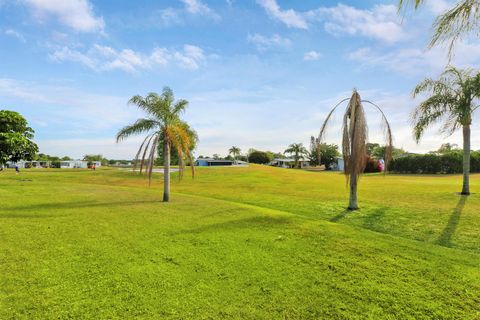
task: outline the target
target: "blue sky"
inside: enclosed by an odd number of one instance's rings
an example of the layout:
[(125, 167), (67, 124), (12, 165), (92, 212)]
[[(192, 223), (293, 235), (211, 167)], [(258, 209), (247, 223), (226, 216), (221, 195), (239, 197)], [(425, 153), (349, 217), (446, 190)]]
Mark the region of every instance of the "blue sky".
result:
[[(396, 146), (419, 152), (436, 149), (444, 139), (433, 129), (418, 146), (413, 140), (408, 118), (415, 103), (410, 97), (411, 88), (424, 77), (438, 75), (447, 63), (446, 49), (442, 47), (426, 50), (433, 18), (448, 7), (448, 1), (431, 1), (419, 11), (400, 16), (396, 12), (396, 0), (328, 1), (244, 0), (99, 1), (89, 0), (0, 0), (0, 108), (18, 111), (26, 117), (34, 129), (42, 153), (80, 157), (88, 153), (101, 153), (110, 158), (131, 158), (135, 155), (140, 137), (116, 145), (114, 137), (119, 128), (143, 115), (127, 102), (132, 95), (161, 91), (164, 86), (171, 86), (177, 98), (189, 99), (190, 105), (184, 117), (199, 132), (200, 142), (196, 155), (226, 154), (229, 146), (238, 145), (245, 151), (249, 148), (282, 151), (293, 141), (308, 144), (310, 135), (317, 135), (323, 120), (332, 106), (357, 88), (364, 99), (375, 101), (383, 107), (392, 124)], [(471, 39), (458, 44), (453, 63), (459, 67), (476, 66), (480, 59), (480, 42)], [(371, 141), (381, 141), (377, 115), (367, 108)], [(339, 114), (330, 129), (329, 142), (339, 142)], [(475, 124), (471, 140), (474, 149), (480, 149), (480, 129)], [(460, 143), (460, 135), (456, 134), (443, 141)]]

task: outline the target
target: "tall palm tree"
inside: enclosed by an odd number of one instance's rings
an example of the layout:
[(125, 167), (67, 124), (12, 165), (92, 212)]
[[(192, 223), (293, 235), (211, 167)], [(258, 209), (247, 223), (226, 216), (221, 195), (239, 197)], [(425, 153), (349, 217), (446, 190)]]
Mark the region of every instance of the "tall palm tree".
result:
[(140, 174), (144, 167), (149, 179), (149, 183), (151, 183), (152, 173), (158, 147), (163, 145), (164, 185), (163, 201), (168, 203), (170, 195), (170, 153), (172, 148), (176, 149), (179, 159), (180, 178), (182, 176), (185, 165), (185, 160), (189, 159), (192, 170), (192, 178), (194, 175), (194, 170), (192, 152), (192, 148), (196, 143), (198, 138), (195, 132), (187, 123), (180, 119), (180, 115), (184, 112), (188, 104), (187, 100), (179, 100), (175, 102), (173, 93), (170, 88), (165, 87), (161, 95), (154, 93), (150, 93), (144, 97), (137, 95), (132, 97), (129, 102), (147, 113), (148, 117), (139, 119), (134, 123), (123, 128), (118, 132), (116, 138), (117, 142), (121, 141), (131, 136), (143, 133), (147, 133), (147, 135), (141, 144), (136, 156), (135, 165), (140, 161)]
[(349, 210), (358, 210), (357, 186), (360, 174), (364, 172), (367, 156), (367, 126), (364, 109), (362, 103), (367, 103), (372, 105), (381, 113), (385, 131), (386, 142), (385, 161), (385, 168), (391, 159), (392, 149), (392, 137), (390, 125), (385, 115), (378, 105), (366, 100), (362, 100), (358, 93), (355, 89), (351, 97), (342, 100), (331, 110), (323, 124), (319, 136), (320, 142), (324, 140), (326, 132), (327, 124), (335, 110), (344, 102), (349, 101), (346, 111), (343, 118), (343, 128), (342, 149), (345, 166), (344, 172), (347, 179), (347, 183), (350, 183)]
[[(453, 48), (456, 42), (469, 33), (479, 28), (480, 24), (480, 0), (459, 0), (453, 7), (435, 19), (434, 26), (433, 25), (434, 33), (430, 43), (430, 47), (434, 46), (438, 44), (450, 41), (449, 52), (450, 57), (452, 56)], [(426, 0), (399, 0), (399, 10), (413, 4), (414, 9), (417, 9), (428, 0)], [(438, 1), (436, 0), (429, 0), (430, 1)]]
[(288, 148), (284, 151), (284, 153), (288, 153), (293, 155), (295, 163), (295, 167), (298, 168), (299, 164), (300, 157), (308, 153), (307, 149), (304, 147), (302, 143), (292, 143), (294, 144), (290, 144)]
[(474, 105), (475, 100), (480, 97), (480, 73), (473, 74), (472, 70), (463, 70), (450, 67), (445, 70), (437, 80), (428, 78), (417, 85), (413, 92), (413, 98), (425, 93), (429, 95), (426, 99), (418, 105), (412, 114), (412, 119), (414, 136), (417, 142), (420, 140), (425, 130), (431, 125), (443, 120), (443, 125), (441, 131), (448, 135), (452, 134), (461, 127), (463, 132), (463, 181), (462, 194), (466, 195), (470, 194), (469, 184), (470, 162), (470, 142), (472, 117), (474, 112), (478, 107)]
[(236, 162), (236, 157), (240, 155), (241, 149), (239, 147), (233, 146), (229, 149), (229, 154), (233, 154), (232, 155), (234, 159), (234, 162)]

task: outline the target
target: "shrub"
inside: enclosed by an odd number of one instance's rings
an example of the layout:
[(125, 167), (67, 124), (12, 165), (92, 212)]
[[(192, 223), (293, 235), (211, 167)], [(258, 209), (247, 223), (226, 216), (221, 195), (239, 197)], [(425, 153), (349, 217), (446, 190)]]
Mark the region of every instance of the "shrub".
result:
[[(463, 152), (457, 150), (445, 154), (437, 155), (439, 154), (410, 155), (394, 159), (389, 166), (389, 170), (397, 173), (430, 174), (438, 174), (436, 173), (446, 174), (463, 173)], [(471, 163), (470, 172), (480, 172), (480, 152), (476, 151), (471, 152)]]
[(260, 151), (254, 151), (250, 153), (248, 157), (248, 161), (251, 163), (261, 164), (265, 164), (269, 163), (272, 159), (271, 160), (269, 156), (266, 152)]
[(369, 156), (367, 156), (367, 159), (365, 168), (364, 172), (367, 173), (381, 172), (380, 164), (378, 160)]

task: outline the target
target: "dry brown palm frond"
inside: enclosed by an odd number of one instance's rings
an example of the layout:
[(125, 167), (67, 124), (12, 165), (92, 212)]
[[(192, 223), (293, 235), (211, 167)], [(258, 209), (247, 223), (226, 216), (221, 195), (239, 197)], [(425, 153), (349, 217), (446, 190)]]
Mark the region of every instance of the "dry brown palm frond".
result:
[(381, 113), (382, 119), (382, 130), (384, 134), (385, 140), (385, 146), (386, 146), (384, 155), (385, 167), (384, 173), (386, 174), (387, 172), (388, 165), (392, 159), (393, 145), (393, 137), (390, 124), (387, 119), (385, 114), (381, 108), (376, 104), (368, 100), (362, 100), (362, 102), (371, 104), (372, 105)]
[(148, 141), (148, 142), (145, 147), (144, 150), (141, 160), (140, 167), (140, 175), (143, 171), (143, 167), (145, 166), (145, 162), (146, 158), (145, 158), (150, 146), (152, 141), (156, 136), (157, 135), (152, 135)]
[(325, 136), (329, 121), (335, 110), (343, 103), (349, 100), (351, 98), (346, 98), (342, 100), (334, 106), (327, 116), (323, 124), (322, 125), (318, 139), (320, 144), (323, 141), (325, 137)]
[(345, 174), (347, 178), (347, 183), (351, 176), (358, 178), (362, 172), (363, 173), (365, 166), (367, 149), (366, 151), (367, 135), (367, 125), (364, 111), (359, 94), (356, 90), (354, 90), (344, 117), (343, 127), (342, 148), (345, 167)]
[(147, 141), (153, 134), (150, 134), (146, 136), (139, 148), (135, 157), (134, 163), (133, 166), (133, 171), (136, 171), (137, 168), (140, 155), (142, 153), (144, 146)]
[(159, 140), (159, 135), (156, 135), (153, 141), (153, 143), (150, 149), (150, 153), (148, 159), (148, 165), (146, 171), (148, 171), (149, 186), (151, 186), (152, 174), (154, 165), (154, 161), (157, 153), (157, 148)]

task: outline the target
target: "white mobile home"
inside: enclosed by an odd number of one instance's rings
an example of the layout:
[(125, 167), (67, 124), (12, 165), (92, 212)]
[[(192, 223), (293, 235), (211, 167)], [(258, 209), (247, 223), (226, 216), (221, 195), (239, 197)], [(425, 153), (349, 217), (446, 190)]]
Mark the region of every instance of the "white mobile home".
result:
[(87, 161), (77, 160), (69, 160), (67, 161), (60, 161), (60, 168), (68, 168), (72, 169), (77, 168), (87, 168)]

